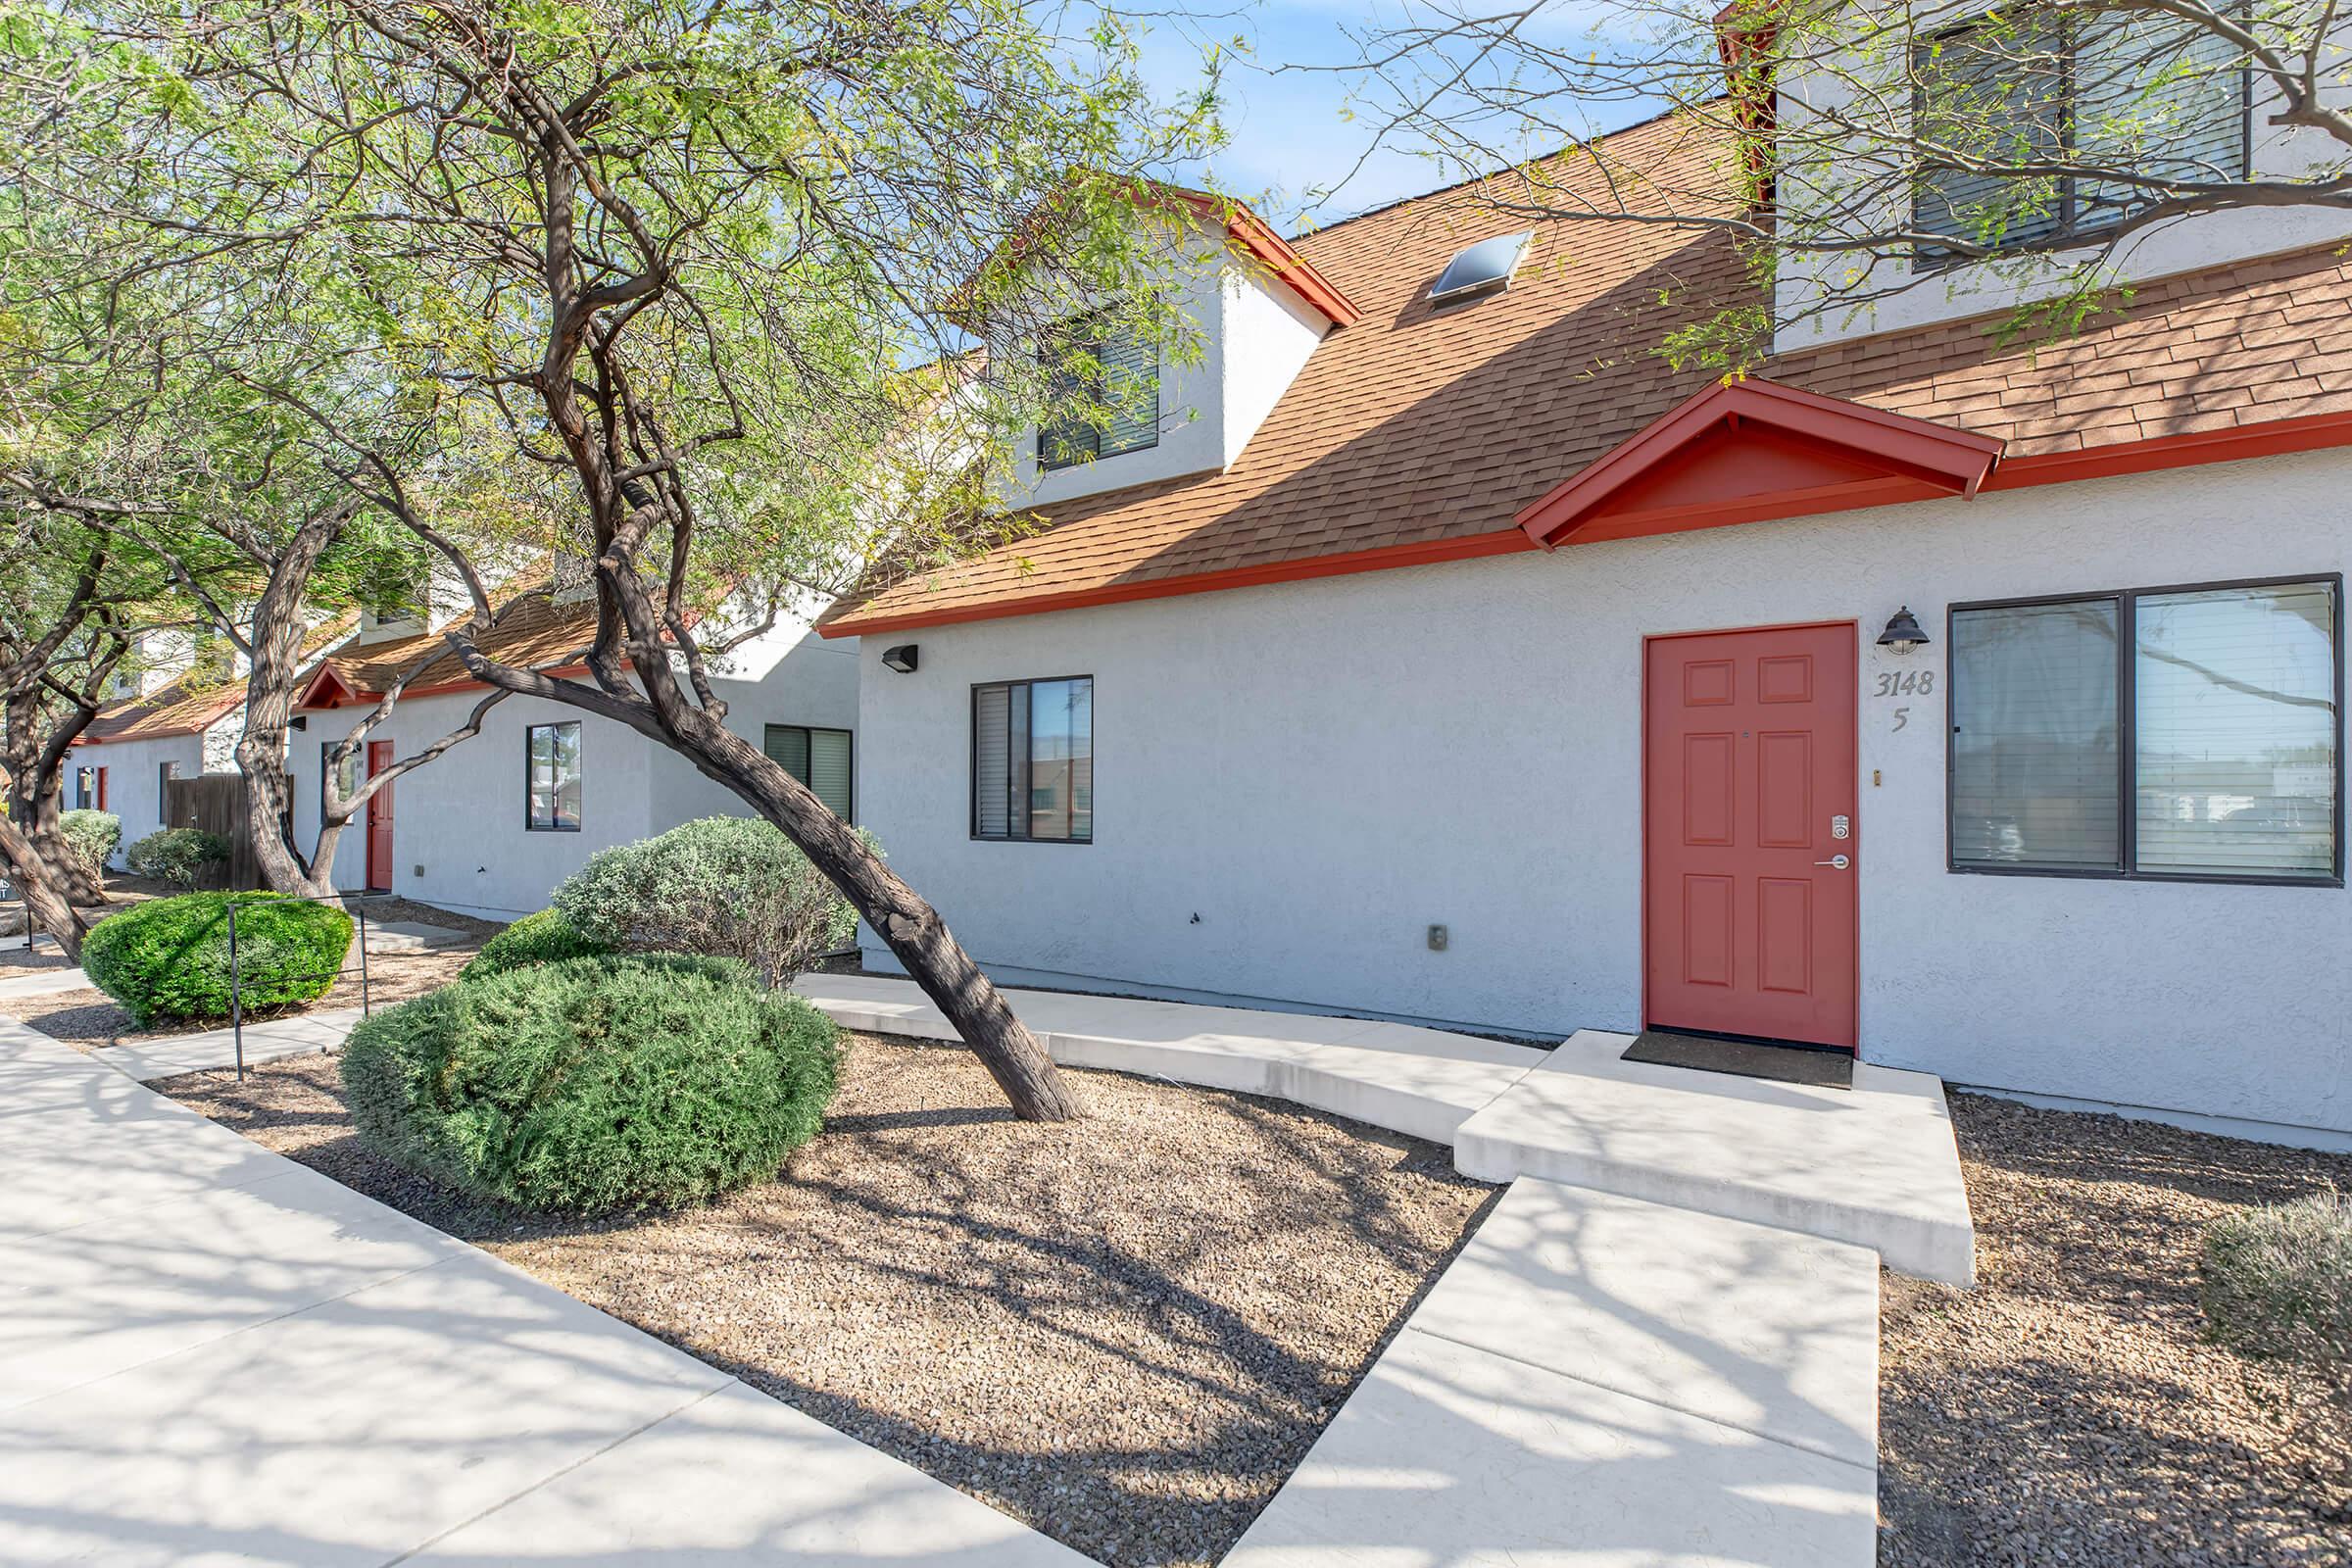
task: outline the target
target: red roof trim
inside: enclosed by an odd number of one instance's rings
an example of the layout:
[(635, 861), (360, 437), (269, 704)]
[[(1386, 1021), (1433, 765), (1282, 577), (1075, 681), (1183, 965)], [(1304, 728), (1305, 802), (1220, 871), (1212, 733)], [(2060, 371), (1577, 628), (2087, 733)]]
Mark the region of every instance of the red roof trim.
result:
[[(1547, 548), (1585, 537), (1630, 537), (1815, 513), (1823, 490), (1849, 495), (1858, 482), (1854, 469), (1872, 470), (1868, 482), (1912, 481), (1887, 499), (1902, 499), (1923, 485), (1929, 493), (1975, 494), (2003, 450), (1999, 440), (1755, 378), (1705, 388), (1523, 510), (1516, 519), (1532, 540)], [(1755, 464), (1717, 463), (1695, 482), (1699, 493), (1661, 508), (1627, 499), (1646, 480), (1656, 480), (1703, 443), (1726, 437), (1744, 446), (1759, 438), (1777, 446), (1777, 474), (1758, 480)], [(1789, 473), (1804, 474), (1814, 482), (1790, 484)], [(1846, 500), (1844, 506), (1879, 504), (1872, 500)]]
[(322, 663), (293, 704), (296, 709), (339, 706), (344, 703), (358, 701), (361, 696), (328, 665)]
[[(1538, 548), (1529, 534), (1517, 526), (1511, 530), (1194, 575), (1148, 580), (869, 619), (853, 614), (817, 628), (827, 638), (1019, 616), (1055, 611), (1486, 557)], [(1982, 481), (1982, 490), (2011, 490), (2352, 445), (2352, 411), (2116, 443), (2085, 451), (2044, 454), (2005, 460)], [(1914, 480), (1889, 479), (1873, 485), (1811, 493), (1810, 512), (1734, 515), (1736, 509), (1719, 509), (1712, 523), (1688, 522), (1690, 528), (1755, 520), (1771, 515), (1801, 515), (1949, 496), (1950, 490)]]
[(821, 637), (832, 638), (1107, 605), (1518, 553), (1535, 548), (1522, 532), (1513, 529), (1171, 577), (1146, 579), (1022, 599), (873, 618), (851, 617), (817, 627)]
[(1236, 207), (1227, 221), (1227, 233), (1267, 267), (1271, 273), (1298, 293), (1335, 324), (1344, 328), (1360, 319), (1364, 312), (1340, 288), (1247, 207)]

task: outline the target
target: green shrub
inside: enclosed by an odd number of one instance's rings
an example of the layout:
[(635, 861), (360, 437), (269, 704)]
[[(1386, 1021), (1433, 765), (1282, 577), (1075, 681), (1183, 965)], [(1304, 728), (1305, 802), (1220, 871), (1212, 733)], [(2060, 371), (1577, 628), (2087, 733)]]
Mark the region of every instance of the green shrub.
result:
[(845, 899), (783, 833), (760, 818), (718, 816), (690, 821), (657, 837), (599, 853), (555, 891), (554, 905), (579, 933), (613, 950), (670, 952), (740, 958), (768, 985), (781, 985), (818, 956), (849, 942), (856, 931), (856, 914)]
[(361, 1137), (386, 1156), (461, 1191), (539, 1209), (588, 1214), (698, 1201), (774, 1175), (789, 1152), (815, 1135), (836, 1088), (837, 1031), (829, 1020), (796, 996), (761, 988), (739, 961), (670, 956), (606, 956), (529, 965), (452, 986), (374, 1015), (353, 1032), (340, 1059), (346, 1099)]
[(560, 910), (551, 907), (523, 917), (492, 936), (461, 972), (461, 979), (477, 980), (514, 968), (611, 953), (612, 949), (585, 936), (571, 926)]
[(76, 808), (64, 811), (59, 818), (60, 831), (68, 847), (94, 876), (100, 875), (121, 842), (122, 831), (120, 816), (106, 811)]
[(2212, 1224), (2205, 1233), (2201, 1296), (2211, 1340), (2251, 1358), (2293, 1362), (2343, 1380), (2352, 1380), (2352, 1197), (2330, 1192), (2293, 1201), (2239, 1210)]
[(123, 853), (125, 865), (132, 873), (190, 889), (220, 873), (225, 866), (233, 847), (224, 836), (192, 827), (165, 828), (134, 842)]
[(228, 948), (228, 904), (236, 901), (237, 969), (247, 1011), (313, 1000), (329, 990), (351, 945), (352, 917), (334, 906), (286, 900), (272, 894), (205, 892), (146, 901), (98, 921), (83, 942), (82, 966), (94, 984), (122, 1005), (141, 1027), (159, 1021), (222, 1019), (229, 1015), (231, 970)]

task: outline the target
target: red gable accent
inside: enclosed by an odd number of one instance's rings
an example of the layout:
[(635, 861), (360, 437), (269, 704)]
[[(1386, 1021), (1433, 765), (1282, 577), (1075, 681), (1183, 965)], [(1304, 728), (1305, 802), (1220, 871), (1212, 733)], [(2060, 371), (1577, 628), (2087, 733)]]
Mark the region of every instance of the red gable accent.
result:
[(293, 706), (297, 710), (334, 707), (360, 700), (362, 694), (355, 691), (327, 665), (322, 663), (297, 698)]
[(1717, 384), (1695, 395), (1522, 511), (1516, 520), (1533, 541), (1544, 546), (1669, 533), (1954, 494), (1974, 496), (2004, 449), (2001, 441), (1757, 379)]

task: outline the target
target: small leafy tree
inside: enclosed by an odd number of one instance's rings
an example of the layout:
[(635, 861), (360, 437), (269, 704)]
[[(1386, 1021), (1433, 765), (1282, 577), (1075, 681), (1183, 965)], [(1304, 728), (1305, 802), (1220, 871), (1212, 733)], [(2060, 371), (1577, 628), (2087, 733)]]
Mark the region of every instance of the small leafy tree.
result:
[[(1063, 1120), (1077, 1109), (1051, 1062), (930, 906), (803, 785), (731, 729), (712, 672), (729, 650), (874, 560), (941, 561), (1018, 526), (994, 518), (1011, 427), (1102, 413), (1061, 325), (1087, 313), (1186, 351), (1175, 302), (1195, 218), (1138, 203), (1137, 175), (1204, 146), (1214, 101), (1205, 94), (1162, 113), (1144, 88), (1133, 39), (1107, 11), (1072, 35), (1015, 0), (569, 1), (519, 9), (468, 0), (325, 0), (288, 26), (279, 6), (237, 0), (193, 13), (148, 0), (100, 0), (59, 21), (36, 52), (114, 64), (107, 89), (59, 95), (61, 113), (92, 126), (39, 192), (117, 239), (138, 269), (213, 266), (226, 252), (257, 275), (343, 281), (318, 296), (336, 323), (376, 329), (334, 367), (268, 380), (272, 396), (310, 417), (316, 461), (434, 550), (465, 582), (475, 612), (448, 640), (476, 680), (601, 714), (679, 753), (781, 829), (848, 899), (977, 1051), (1021, 1116)], [(512, 489), (543, 483), (569, 553), (593, 563), (598, 621), (574, 678), (489, 658), (494, 564), (514, 533), (466, 506), (465, 469), (491, 464), (491, 431)], [(328, 395), (381, 388), (405, 423), (352, 426)]]

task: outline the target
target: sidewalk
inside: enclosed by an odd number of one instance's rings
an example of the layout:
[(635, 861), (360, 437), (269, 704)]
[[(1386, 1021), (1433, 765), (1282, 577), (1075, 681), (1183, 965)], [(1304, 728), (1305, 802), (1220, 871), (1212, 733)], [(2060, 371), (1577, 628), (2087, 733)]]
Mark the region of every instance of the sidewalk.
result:
[(377, 1565), (410, 1558), (454, 1563), (955, 1563), (980, 1568), (1085, 1561), (1006, 1517), (480, 1252), (257, 1146), (13, 1020), (0, 1020), (0, 1557), (8, 1563)]

